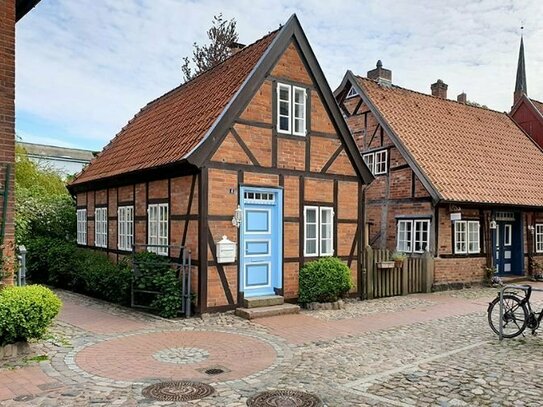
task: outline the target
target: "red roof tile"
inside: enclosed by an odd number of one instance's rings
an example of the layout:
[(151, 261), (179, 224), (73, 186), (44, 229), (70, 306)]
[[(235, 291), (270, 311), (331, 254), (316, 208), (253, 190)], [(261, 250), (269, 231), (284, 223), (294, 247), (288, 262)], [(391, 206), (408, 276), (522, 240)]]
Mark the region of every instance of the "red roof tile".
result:
[(541, 114), (543, 115), (543, 102), (538, 101), (533, 99), (530, 99), (530, 100), (532, 103)]
[(369, 79), (357, 77), (357, 82), (407, 150), (422, 172), (443, 200), (449, 201), (532, 206), (543, 206), (543, 152), (515, 124), (506, 114), (438, 98), (395, 86), (389, 87), (381, 86)]
[(180, 161), (200, 143), (268, 48), (278, 31), (274, 31), (230, 57), (222, 63), (146, 105), (115, 137), (104, 149), (72, 183), (74, 185), (135, 171), (154, 168)]

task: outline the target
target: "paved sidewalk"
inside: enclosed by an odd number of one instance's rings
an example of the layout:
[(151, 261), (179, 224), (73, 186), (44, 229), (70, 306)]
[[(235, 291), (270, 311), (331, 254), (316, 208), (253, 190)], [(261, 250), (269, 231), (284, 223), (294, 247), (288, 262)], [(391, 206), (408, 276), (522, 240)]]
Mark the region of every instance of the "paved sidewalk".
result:
[[(215, 395), (185, 405), (211, 406), (245, 406), (248, 398), (261, 391), (273, 389), (296, 389), (310, 392), (322, 398), (327, 406), (494, 406), (539, 406), (543, 395), (543, 361), (540, 338), (530, 336), (500, 343), (486, 324), (486, 306), (496, 294), (495, 289), (472, 289), (442, 293), (414, 295), (361, 302), (348, 302), (346, 309), (337, 311), (304, 311), (300, 314), (246, 321), (227, 313), (183, 320), (169, 321), (64, 291), (58, 291), (65, 305), (48, 339), (34, 346), (34, 355), (47, 355), (47, 360), (37, 363), (29, 357), (0, 365), (0, 406), (99, 406), (180, 405), (175, 403), (155, 402), (142, 397), (143, 386), (161, 381), (187, 379), (209, 383), (216, 389)], [(222, 374), (208, 375), (205, 370), (222, 369)], [(543, 295), (537, 293), (536, 300), (543, 302)]]

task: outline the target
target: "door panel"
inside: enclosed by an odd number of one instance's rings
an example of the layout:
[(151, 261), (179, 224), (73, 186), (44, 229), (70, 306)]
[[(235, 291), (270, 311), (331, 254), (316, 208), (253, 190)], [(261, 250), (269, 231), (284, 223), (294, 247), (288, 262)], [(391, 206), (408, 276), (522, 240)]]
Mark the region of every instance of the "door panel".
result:
[(509, 222), (498, 222), (496, 230), (496, 243), (495, 260), (497, 272), (501, 274), (512, 273), (513, 253), (513, 244), (514, 240), (513, 229), (513, 223)]
[(268, 188), (254, 188), (242, 187), (240, 191), (240, 205), (243, 215), (240, 237), (240, 289), (246, 297), (262, 295), (271, 295), (275, 293), (275, 288), (282, 288), (282, 191)]

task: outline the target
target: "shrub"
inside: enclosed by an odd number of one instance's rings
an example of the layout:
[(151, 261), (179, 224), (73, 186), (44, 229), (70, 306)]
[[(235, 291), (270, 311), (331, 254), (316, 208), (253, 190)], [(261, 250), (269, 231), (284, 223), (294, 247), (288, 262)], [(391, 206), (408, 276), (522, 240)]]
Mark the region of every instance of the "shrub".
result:
[(0, 345), (3, 345), (31, 339), (39, 339), (43, 336), (55, 317), (58, 313), (62, 304), (60, 300), (52, 291), (45, 287), (38, 285), (32, 285), (21, 287), (9, 287), (0, 291)]
[(299, 276), (299, 302), (303, 304), (311, 302), (333, 302), (344, 296), (353, 286), (351, 275), (351, 270), (342, 262), (336, 258), (323, 258), (306, 264), (300, 271)]
[(78, 248), (75, 243), (53, 237), (38, 237), (28, 240), (27, 245), (28, 252), (27, 257), (28, 278), (37, 283), (44, 283), (63, 288), (72, 288), (74, 285), (75, 273), (78, 271), (74, 270)]
[(136, 253), (134, 261), (137, 266), (138, 273), (135, 278), (134, 284), (136, 288), (143, 290), (156, 291), (157, 295), (151, 301), (149, 305), (156, 310), (159, 315), (166, 318), (171, 318), (176, 317), (182, 301), (180, 280), (177, 278), (176, 271), (172, 268), (169, 259), (148, 252)]

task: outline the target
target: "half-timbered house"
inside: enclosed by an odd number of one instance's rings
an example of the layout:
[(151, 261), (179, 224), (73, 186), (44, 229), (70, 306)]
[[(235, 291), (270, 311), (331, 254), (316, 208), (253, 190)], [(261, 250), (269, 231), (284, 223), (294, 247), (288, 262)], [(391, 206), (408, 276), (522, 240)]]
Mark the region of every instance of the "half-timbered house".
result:
[[(360, 257), (363, 246), (364, 188), (373, 178), (361, 158), (319, 65), (296, 16), (292, 16), (284, 26), (237, 52), (220, 64), (148, 104), (127, 124), (70, 186), (77, 199), (79, 245), (103, 251), (115, 259), (129, 253), (133, 243), (165, 245), (152, 250), (175, 259), (180, 251), (167, 245), (189, 247), (196, 269), (194, 287), (200, 312), (232, 309), (241, 305), (244, 298), (277, 294), (293, 300), (298, 296), (298, 270), (307, 262), (322, 256), (337, 256), (351, 267), (355, 287), (353, 293), (360, 291)], [(220, 263), (216, 246), (224, 237), (237, 244), (237, 256), (232, 262)]]
[(469, 105), (464, 93), (455, 101), (447, 100), (447, 86), (441, 79), (431, 85), (432, 96), (392, 85), (392, 72), (379, 63), (363, 78), (348, 71), (335, 94), (364, 159), (376, 178), (366, 191), (366, 204), (368, 228), (368, 243), (375, 248), (385, 248), (418, 256), (426, 251), (435, 256), (434, 288), (483, 280), (485, 267), (495, 267), (500, 275), (523, 275), (530, 267), (530, 259), (542, 261), (543, 247), (543, 179), (540, 175), (543, 151), (504, 113)]

